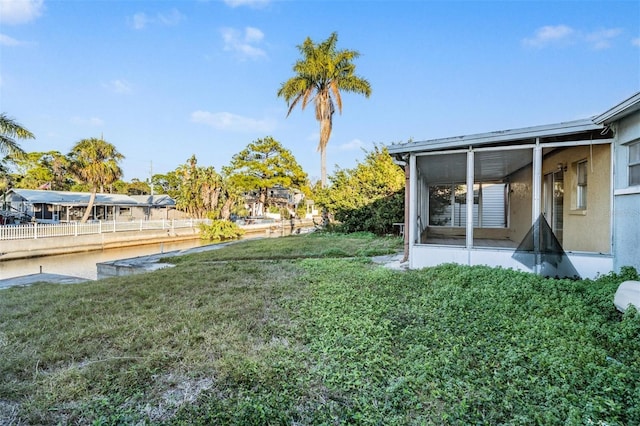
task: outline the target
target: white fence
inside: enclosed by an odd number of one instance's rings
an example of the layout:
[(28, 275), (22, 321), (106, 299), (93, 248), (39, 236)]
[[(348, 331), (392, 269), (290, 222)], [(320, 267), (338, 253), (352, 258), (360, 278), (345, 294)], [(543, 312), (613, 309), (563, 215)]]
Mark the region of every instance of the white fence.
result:
[(199, 226), (200, 222), (209, 224), (211, 221), (207, 219), (186, 219), (184, 220), (167, 220), (145, 221), (146, 220), (122, 222), (105, 221), (81, 223), (79, 222), (72, 222), (55, 224), (35, 223), (16, 225), (8, 225), (0, 226), (0, 240), (36, 239), (52, 237), (71, 236), (128, 231), (156, 230), (184, 228), (191, 228)]

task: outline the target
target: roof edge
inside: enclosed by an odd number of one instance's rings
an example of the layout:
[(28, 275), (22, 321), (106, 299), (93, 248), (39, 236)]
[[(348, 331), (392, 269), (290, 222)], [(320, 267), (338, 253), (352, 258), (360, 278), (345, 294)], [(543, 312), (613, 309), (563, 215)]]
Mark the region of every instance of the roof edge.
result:
[(433, 150), (447, 148), (455, 148), (499, 142), (517, 141), (541, 137), (557, 136), (593, 130), (602, 129), (603, 125), (594, 123), (592, 118), (558, 123), (505, 130), (443, 138), (414, 142), (410, 142), (386, 146), (390, 154), (397, 154), (425, 150)]
[(607, 124), (621, 119), (634, 112), (640, 110), (640, 92), (638, 92), (633, 95), (613, 107), (601, 114), (593, 118), (594, 123), (601, 124)]

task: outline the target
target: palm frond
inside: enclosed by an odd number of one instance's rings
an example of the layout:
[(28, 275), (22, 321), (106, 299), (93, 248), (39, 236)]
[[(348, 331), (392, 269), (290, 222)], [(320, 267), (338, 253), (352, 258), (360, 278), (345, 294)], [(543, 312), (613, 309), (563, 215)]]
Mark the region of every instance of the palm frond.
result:
[(370, 97), (371, 89), (368, 81), (360, 77), (355, 76), (355, 65), (352, 61), (360, 56), (358, 51), (345, 49), (341, 50), (336, 49), (338, 35), (333, 31), (327, 39), (317, 44), (307, 37), (302, 44), (297, 47), (302, 57), (294, 63), (293, 68), (295, 76), (283, 83), (278, 91), (278, 96), (283, 97), (288, 104), (287, 117), (296, 105), (300, 104), (303, 110), (309, 102), (314, 101), (315, 105), (315, 116), (320, 124), (320, 140), (318, 148), (322, 155), (322, 183), (324, 187), (325, 179), (324, 151), (331, 135), (332, 125), (332, 116), (335, 111), (334, 102), (341, 114), (343, 105), (341, 91), (352, 92)]

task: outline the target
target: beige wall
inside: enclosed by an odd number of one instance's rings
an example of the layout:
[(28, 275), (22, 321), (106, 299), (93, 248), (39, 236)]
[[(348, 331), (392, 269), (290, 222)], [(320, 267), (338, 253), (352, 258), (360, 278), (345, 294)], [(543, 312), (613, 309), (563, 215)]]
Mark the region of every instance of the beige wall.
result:
[[(509, 239), (516, 242), (520, 243), (532, 226), (532, 166), (530, 165), (513, 174), (510, 178), (509, 218)], [(532, 156), (532, 150), (529, 150)]]
[[(544, 159), (542, 168), (543, 176), (556, 170), (559, 163), (567, 164), (567, 169), (564, 175), (563, 232), (563, 240), (562, 245), (565, 251), (581, 251), (605, 253), (610, 253), (611, 233), (611, 148), (609, 144), (599, 145), (572, 147), (551, 154)], [(583, 160), (587, 160), (587, 210), (576, 210), (576, 198), (577, 170), (576, 163)]]
[[(567, 164), (567, 170), (564, 175), (563, 232), (562, 247), (568, 251), (579, 251), (603, 253), (610, 253), (610, 236), (611, 175), (611, 148), (609, 144), (573, 147), (556, 151), (544, 157), (542, 168), (542, 182), (544, 186), (544, 175), (556, 171), (559, 163)], [(520, 243), (532, 225), (532, 166), (529, 166), (511, 175), (510, 183), (509, 239)], [(577, 176), (576, 163), (587, 159), (587, 210), (576, 210), (576, 190)], [(541, 204), (545, 198), (541, 195)]]
[[(541, 181), (542, 187), (540, 211), (544, 211), (544, 176), (557, 170), (559, 163), (566, 164), (567, 168), (564, 174), (563, 229), (562, 247), (567, 251), (604, 253), (609, 255), (611, 248), (611, 144), (570, 147), (556, 150), (548, 153), (544, 150)], [(486, 230), (474, 229), (474, 238), (506, 238), (517, 243), (522, 241), (531, 228), (532, 221), (533, 168), (531, 163), (508, 177), (510, 183), (508, 228), (504, 230)], [(587, 160), (587, 210), (576, 210), (577, 162)], [(451, 228), (429, 227), (428, 232), (430, 238), (454, 236), (460, 237), (465, 235), (465, 228)], [(424, 232), (420, 241), (425, 242), (427, 232)], [(529, 149), (530, 154), (533, 158), (533, 150)]]

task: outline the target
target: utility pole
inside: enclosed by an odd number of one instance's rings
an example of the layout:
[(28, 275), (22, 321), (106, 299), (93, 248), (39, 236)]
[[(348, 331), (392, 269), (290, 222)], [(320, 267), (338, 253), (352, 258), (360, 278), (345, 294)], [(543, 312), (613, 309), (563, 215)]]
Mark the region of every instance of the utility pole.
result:
[(154, 192), (153, 177), (153, 168), (152, 159), (150, 162), (150, 178), (149, 182), (150, 182), (151, 194), (152, 198), (154, 196)]

